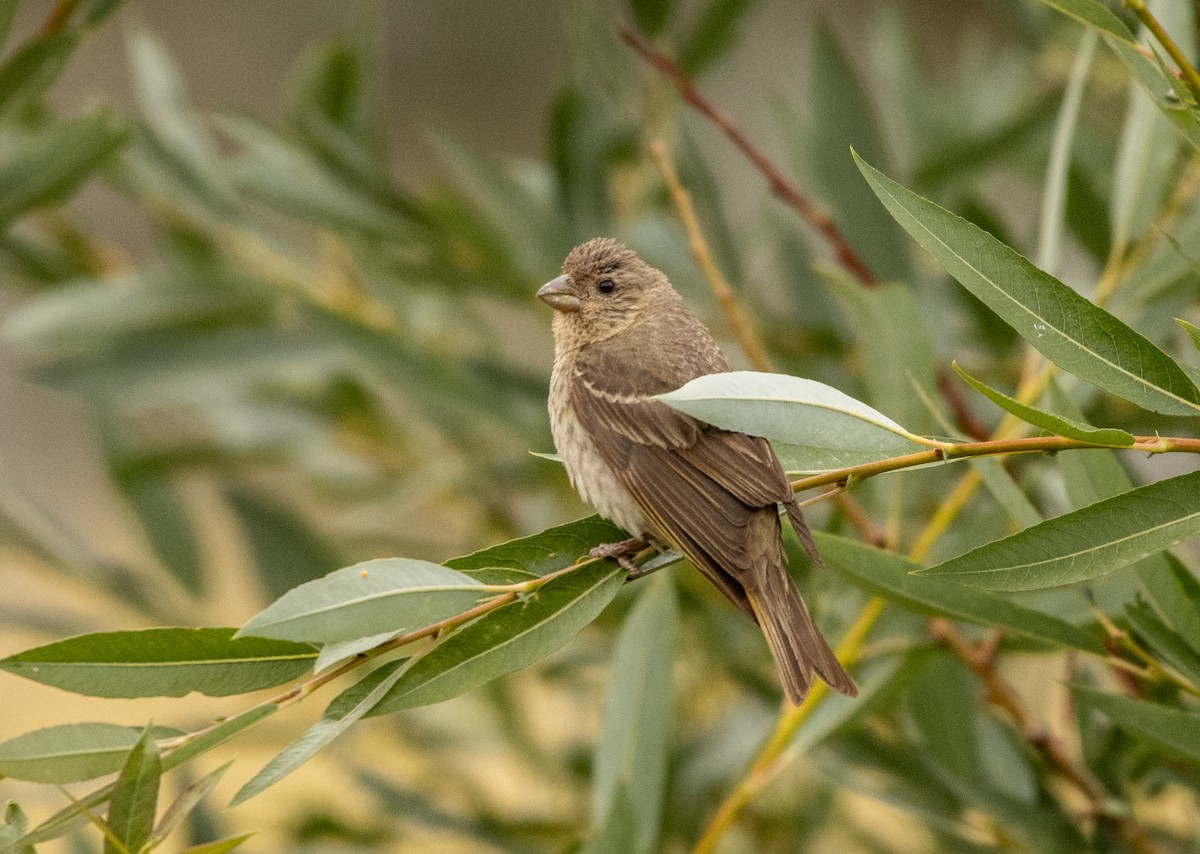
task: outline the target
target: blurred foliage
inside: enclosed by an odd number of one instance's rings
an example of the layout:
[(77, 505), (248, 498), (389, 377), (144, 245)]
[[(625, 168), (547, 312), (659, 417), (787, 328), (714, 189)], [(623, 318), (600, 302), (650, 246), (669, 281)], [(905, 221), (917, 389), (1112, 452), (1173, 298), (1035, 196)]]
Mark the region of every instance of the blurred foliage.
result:
[[(807, 84), (775, 93), (784, 172), (827, 210), (882, 284), (864, 289), (830, 264), (830, 249), (761, 186), (732, 194), (714, 160), (739, 156), (621, 43), (616, 27), (626, 16), (704, 86), (756, 48), (741, 33), (770, 8), (747, 0), (630, 0), (619, 12), (582, 1), (563, 8), (568, 67), (547, 117), (544, 159), (516, 160), (437, 137), (442, 176), (414, 188), (399, 182), (384, 129), (377, 10), (367, 6), (347, 35), (307, 50), (281, 103), (278, 125), (204, 111), (154, 34), (133, 30), (127, 42), (137, 110), (101, 104), (64, 116), (48, 98), (75, 49), (121, 5), (120, 0), (57, 0), (40, 31), (15, 44), (9, 30), (19, 0), (0, 0), (0, 543), (6, 647), (43, 645), (4, 660), (3, 703), (23, 704), (21, 675), (67, 661), (64, 688), (111, 697), (149, 697), (144, 668), (216, 667), (213, 683), (178, 683), (217, 697), (287, 682), (318, 653), (308, 644), (181, 632), (132, 636), (146, 626), (238, 625), (268, 603), (347, 564), (396, 555), (443, 562), (455, 585), (517, 585), (499, 607), (338, 686), (313, 729), (255, 730), (274, 759), (258, 777), (237, 762), (239, 799), (269, 785), (363, 717), (310, 781), (277, 796), (256, 840), (243, 808), (215, 809), (223, 765), (189, 771), (188, 758), (242, 756), (255, 737), (240, 734), (309, 690), (226, 706), (219, 726), (172, 704), (155, 718), (185, 718), (196, 737), (139, 723), (0, 733), (3, 774), (59, 784), (116, 772), (115, 787), (70, 789), (110, 830), (104, 838), (56, 792), (0, 779), (0, 794), (40, 808), (34, 822), (13, 802), (0, 825), (1, 851), (223, 850), (684, 851), (695, 843), (770, 731), (780, 693), (758, 631), (689, 570), (668, 570), (624, 589), (610, 564), (555, 574), (617, 531), (597, 519), (551, 529), (583, 513), (558, 465), (527, 453), (551, 450), (545, 403), (550, 354), (547, 311), (531, 297), (572, 246), (600, 233), (618, 237), (663, 270), (721, 338), (730, 332), (695, 267), (646, 143), (666, 138), (722, 267), (783, 371), (834, 385), (922, 435), (955, 436), (972, 419), (992, 431), (1003, 414), (947, 371), (953, 359), (991, 389), (1014, 390), (1031, 362), (1023, 338), (918, 251), (855, 168), (851, 146), (870, 164), (1028, 257), (1061, 257), (1051, 273), (1134, 328), (1197, 379), (1193, 324), (1200, 324), (1200, 170), (1196, 103), (1159, 53), (1123, 41), (1131, 13), (1093, 0), (986, 3), (988, 31), (964, 33), (935, 74), (922, 59), (924, 24), (903, 4), (871, 5), (853, 47), (825, 23), (813, 28)], [(864, 694), (813, 704), (775, 781), (744, 808), (720, 851), (1193, 851), (1200, 831), (1200, 589), (1195, 551), (1159, 552), (1115, 573), (1070, 586), (1001, 595), (907, 573), (1194, 466), (1098, 449), (970, 463), (983, 484), (939, 538), (924, 538), (968, 464), (890, 474), (853, 491), (895, 554), (861, 546), (853, 510), (830, 503), (810, 511), (831, 571), (815, 572), (795, 553), (796, 578), (829, 637), (840, 638), (875, 594), (892, 603), (869, 631), (855, 674)], [(1195, 435), (1195, 415), (1156, 415), (1062, 373), (1037, 401), (1046, 430), (1091, 423), (1138, 434)], [(1009, 680), (1052, 738), (1074, 752), (1086, 786), (1049, 760), (1041, 737), (997, 703), (988, 675), (931, 633), (928, 617), (952, 620), (968, 643), (996, 644), (991, 676)], [(136, 254), (84, 223), (71, 199), (82, 192), (135, 212), (152, 245)], [(397, 632), (322, 646), (312, 688)], [(1151, 7), (1194, 59), (1195, 5), (1166, 0)], [(1094, 59), (1070, 71), (1084, 26), (1102, 34)], [(1073, 74), (1084, 95), (1078, 119), (1060, 106)], [(219, 668), (251, 667), (257, 675), (232, 691)], [(1031, 226), (1048, 218), (1062, 225), (1050, 248)], [(1038, 202), (1041, 187), (1061, 178), (1061, 202)], [(1065, 127), (1070, 146), (1052, 154), (1055, 126)]]

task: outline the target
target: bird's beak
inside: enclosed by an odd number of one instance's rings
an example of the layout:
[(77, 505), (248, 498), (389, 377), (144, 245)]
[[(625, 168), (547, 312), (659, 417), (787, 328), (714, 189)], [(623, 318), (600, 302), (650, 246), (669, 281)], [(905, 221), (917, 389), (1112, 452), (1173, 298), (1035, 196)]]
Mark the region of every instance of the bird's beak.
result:
[(537, 292), (537, 297), (558, 311), (569, 312), (580, 311), (583, 302), (565, 274), (559, 276), (543, 285)]

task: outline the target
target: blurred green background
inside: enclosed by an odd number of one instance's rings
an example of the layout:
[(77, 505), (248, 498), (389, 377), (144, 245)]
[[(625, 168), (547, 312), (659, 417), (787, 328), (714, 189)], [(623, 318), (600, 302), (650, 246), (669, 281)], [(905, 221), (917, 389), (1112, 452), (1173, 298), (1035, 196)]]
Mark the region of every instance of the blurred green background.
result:
[[(623, 239), (666, 272), (743, 367), (645, 150), (655, 137), (668, 141), (723, 269), (757, 319), (781, 370), (838, 385), (920, 432), (940, 430), (900, 377), (863, 376), (862, 316), (849, 290), (816, 270), (830, 255), (717, 132), (689, 111), (618, 39), (615, 26), (633, 19), (626, 3), (472, 2), (342, 3), (131, 0), (62, 51), (62, 72), (5, 77), (0, 110), (0, 486), (0, 656), (67, 634), (155, 625), (238, 625), (285, 589), (360, 559), (396, 554), (438, 561), (587, 514), (558, 466), (527, 453), (552, 450), (544, 404), (551, 356), (548, 310), (531, 296), (574, 244), (603, 233)], [(1081, 29), (1037, 2), (827, 2), (699, 0), (677, 4), (655, 38), (697, 75), (698, 85), (839, 221), (880, 279), (910, 282), (940, 360), (956, 358), (1004, 389), (1013, 386), (1024, 353), (1016, 337), (916, 252), (867, 191), (848, 158), (848, 148), (1029, 253), (1054, 119)], [(629, 603), (627, 595), (551, 659), (464, 698), (362, 724), (299, 772), (243, 808), (203, 811), (179, 833), (183, 840), (260, 828), (245, 850), (560, 851), (587, 826), (589, 765), (614, 631)], [(676, 572), (685, 605), (666, 837), (674, 850), (695, 833), (770, 725), (779, 693), (757, 631), (691, 573)], [(1127, 74), (1111, 54), (1098, 52), (1069, 170), (1068, 233), (1057, 275), (1088, 289), (1117, 241), (1137, 239), (1171, 205), (1194, 237), (1196, 167), (1155, 123), (1132, 201), (1111, 183), (1126, 122)], [(800, 763), (771, 788), (729, 851), (990, 850), (994, 840), (957, 805), (939, 809), (853, 782), (825, 768)], [(105, 703), (0, 676), (0, 740), (51, 723), (98, 719), (194, 726), (240, 707), (209, 698)], [(1195, 317), (1195, 265), (1168, 250), (1113, 310), (1177, 354), (1186, 346), (1170, 317)], [(861, 490), (866, 504), (908, 544), (955, 478), (947, 472), (916, 472)], [(321, 711), (308, 703), (200, 764), (240, 760), (214, 797), (221, 800)], [(977, 501), (934, 554), (945, 557), (1005, 533), (1012, 523), (994, 502)], [(1047, 514), (1068, 508), (1061, 479), (1044, 460), (1022, 468), (1021, 483)], [(827, 624), (843, 628), (866, 594), (806, 578)], [(1190, 796), (1169, 789), (1154, 809), (1180, 838), (1197, 829)], [(52, 2), (18, 4), (5, 56), (44, 27)], [(1146, 413), (1077, 393), (1089, 416), (1144, 432)], [(1062, 675), (1056, 662), (1038, 659), (1023, 686), (1045, 719), (1065, 713), (1037, 689)], [(17, 797), (30, 813), (61, 807), (57, 792), (0, 780), (0, 798)], [(918, 618), (894, 612), (879, 630), (882, 641), (911, 632)], [(1159, 477), (1189, 463), (1135, 460), (1138, 478)], [(840, 511), (817, 507), (815, 525), (846, 528)]]

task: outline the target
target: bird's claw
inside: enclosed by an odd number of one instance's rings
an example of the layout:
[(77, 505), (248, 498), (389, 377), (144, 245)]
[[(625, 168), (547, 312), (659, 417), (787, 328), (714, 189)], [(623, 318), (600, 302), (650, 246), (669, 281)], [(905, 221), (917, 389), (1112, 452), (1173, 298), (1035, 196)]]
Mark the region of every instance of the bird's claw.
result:
[(626, 571), (629, 580), (634, 580), (641, 575), (641, 568), (631, 560), (628, 556), (648, 546), (645, 537), (634, 537), (623, 541), (601, 544), (592, 548), (589, 552), (589, 557), (595, 559), (613, 559)]

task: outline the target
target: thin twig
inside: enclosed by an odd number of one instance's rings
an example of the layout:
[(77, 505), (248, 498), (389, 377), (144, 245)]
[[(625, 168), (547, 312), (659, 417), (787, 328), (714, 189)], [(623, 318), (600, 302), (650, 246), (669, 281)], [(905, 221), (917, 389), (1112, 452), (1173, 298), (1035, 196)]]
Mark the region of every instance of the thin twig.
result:
[(789, 181), (763, 152), (726, 116), (715, 108), (696, 88), (692, 81), (676, 62), (655, 48), (639, 34), (628, 28), (620, 28), (620, 37), (638, 54), (672, 83), (682, 99), (721, 130), (724, 134), (751, 162), (767, 180), (771, 190), (823, 237), (833, 250), (838, 263), (843, 267), (864, 287), (874, 287), (878, 284), (875, 276), (854, 250), (829, 215), (808, 199)]
[(1045, 759), (1050, 766), (1085, 795), (1097, 820), (1110, 822), (1130, 849), (1141, 854), (1149, 854), (1155, 850), (1146, 832), (1128, 817), (1113, 815), (1108, 807), (1110, 796), (1100, 780), (1083, 764), (1074, 758), (1060, 739), (1054, 737), (1045, 725), (1037, 721), (1024, 706), (1015, 690), (999, 674), (995, 666), (996, 647), (992, 641), (974, 648), (950, 621), (940, 618), (930, 620), (930, 631), (954, 653), (984, 685), (986, 700), (1005, 714), (1023, 739)]
[(1153, 14), (1143, 0), (1125, 0), (1125, 5), (1132, 10), (1142, 23), (1162, 46), (1179, 68), (1181, 78), (1196, 99), (1200, 102), (1200, 74), (1179, 46)]
[(833, 496), (840, 509), (858, 532), (862, 541), (876, 548), (889, 549), (894, 547), (887, 530), (872, 519), (860, 502), (850, 493), (844, 490)]
[(937, 370), (936, 380), (938, 391), (950, 409), (955, 425), (967, 436), (979, 442), (991, 437), (991, 431), (983, 421), (974, 413), (961, 393), (960, 387), (949, 369), (942, 367)]
[(54, 8), (42, 27), (41, 34), (45, 36), (57, 34), (63, 30), (81, 0), (58, 0)]
[(1059, 436), (1039, 436), (1013, 439), (1000, 439), (981, 442), (943, 443), (929, 450), (910, 453), (882, 460), (819, 473), (792, 482), (793, 490), (798, 491), (831, 484), (855, 483), (876, 475), (944, 460), (999, 455), (1039, 453), (1053, 453), (1064, 450), (1085, 449), (1129, 450), (1152, 454), (1179, 452), (1186, 453), (1200, 453), (1200, 439), (1179, 437), (1137, 436), (1131, 446), (1115, 446), (1095, 443)]
[(661, 140), (654, 140), (649, 149), (665, 181), (680, 220), (687, 234), (690, 252), (705, 276), (732, 329), (741, 349), (756, 371), (773, 372), (774, 367), (762, 344), (751, 319), (738, 300), (735, 293), (716, 265), (702, 230), (689, 194), (682, 184), (665, 145)]

